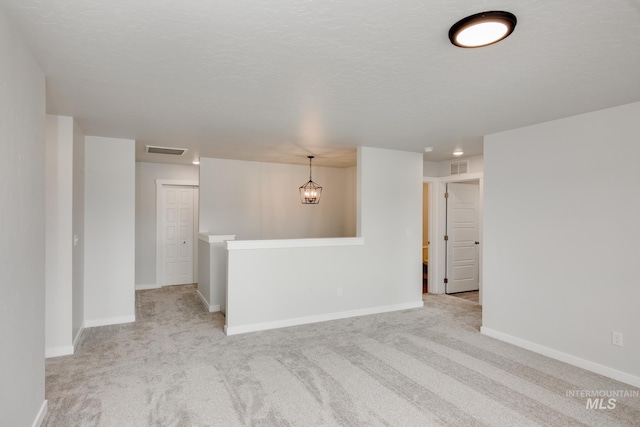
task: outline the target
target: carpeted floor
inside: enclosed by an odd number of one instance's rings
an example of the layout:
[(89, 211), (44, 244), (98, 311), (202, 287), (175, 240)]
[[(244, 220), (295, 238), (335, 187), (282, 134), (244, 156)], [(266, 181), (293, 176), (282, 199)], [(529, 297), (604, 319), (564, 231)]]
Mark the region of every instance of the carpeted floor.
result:
[(587, 397), (581, 397), (577, 391), (639, 390), (614, 381), (480, 335), (480, 306), (476, 303), (445, 295), (425, 295), (425, 308), (362, 317), (228, 337), (223, 334), (223, 315), (204, 311), (192, 286), (179, 286), (137, 292), (137, 323), (86, 329), (75, 355), (46, 360), (46, 394), (50, 409), (43, 425), (51, 427), (84, 426), (477, 426), (638, 426), (640, 422), (640, 397), (618, 398), (614, 409), (587, 409)]
[(466, 292), (462, 292), (458, 293), (450, 294), (451, 296), (464, 299), (475, 302), (479, 302), (479, 291), (468, 291)]

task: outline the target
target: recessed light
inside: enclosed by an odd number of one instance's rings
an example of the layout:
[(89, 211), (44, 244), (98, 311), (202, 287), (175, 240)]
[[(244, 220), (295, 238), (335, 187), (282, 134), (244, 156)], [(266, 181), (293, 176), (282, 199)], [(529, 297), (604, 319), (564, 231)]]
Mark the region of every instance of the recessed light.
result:
[(431, 152), (435, 149), (432, 147), (425, 147), (424, 150), (425, 153), (430, 152)]
[(461, 150), (455, 150), (453, 153), (454, 156), (461, 156), (465, 153)]
[(486, 46), (500, 41), (509, 36), (513, 31), (516, 25), (517, 21), (516, 17), (512, 13), (503, 11), (488, 11), (472, 15), (462, 19), (452, 26), (449, 32), (449, 38), (452, 44), (465, 48), (472, 48)]
[(198, 160), (195, 160), (191, 162), (193, 163), (191, 164), (198, 165), (200, 164), (200, 161)]

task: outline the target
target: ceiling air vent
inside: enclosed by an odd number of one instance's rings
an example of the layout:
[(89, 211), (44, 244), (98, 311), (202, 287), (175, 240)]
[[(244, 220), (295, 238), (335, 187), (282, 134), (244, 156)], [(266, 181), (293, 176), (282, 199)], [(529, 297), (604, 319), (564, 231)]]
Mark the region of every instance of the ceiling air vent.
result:
[(146, 145), (146, 149), (147, 153), (161, 154), (178, 155), (183, 155), (187, 150), (188, 149), (180, 148), (163, 147)]
[(453, 175), (464, 174), (468, 172), (468, 160), (463, 160), (465, 161), (453, 162), (450, 165), (450, 175)]

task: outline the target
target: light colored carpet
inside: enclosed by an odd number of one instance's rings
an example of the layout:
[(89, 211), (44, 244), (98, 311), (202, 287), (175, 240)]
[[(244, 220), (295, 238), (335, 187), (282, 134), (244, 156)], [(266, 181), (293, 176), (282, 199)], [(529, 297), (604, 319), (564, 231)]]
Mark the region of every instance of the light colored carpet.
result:
[(223, 334), (223, 315), (204, 311), (192, 285), (137, 292), (137, 323), (85, 329), (76, 355), (46, 360), (46, 395), (50, 408), (44, 426), (466, 426), (579, 426), (638, 426), (640, 422), (640, 398), (618, 398), (614, 409), (586, 409), (587, 398), (567, 396), (570, 390), (638, 390), (631, 387), (480, 335), (480, 305), (450, 296), (425, 295), (425, 308), (228, 337)]
[(479, 291), (469, 291), (467, 292), (462, 292), (458, 293), (450, 294), (451, 296), (464, 299), (478, 303), (479, 301)]

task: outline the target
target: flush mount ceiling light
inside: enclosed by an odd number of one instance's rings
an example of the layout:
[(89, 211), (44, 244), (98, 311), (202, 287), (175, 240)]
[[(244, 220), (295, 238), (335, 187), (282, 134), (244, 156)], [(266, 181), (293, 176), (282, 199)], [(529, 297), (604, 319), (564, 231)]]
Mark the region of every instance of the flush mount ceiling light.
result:
[(309, 158), (309, 162), (310, 172), (309, 181), (300, 187), (299, 187), (301, 202), (303, 204), (318, 204), (319, 202), (322, 191), (322, 187), (312, 181), (311, 172), (311, 163), (314, 156), (306, 156)]
[(459, 21), (450, 28), (449, 33), (449, 38), (452, 44), (465, 48), (472, 48), (486, 46), (500, 41), (509, 36), (513, 31), (516, 25), (517, 21), (516, 17), (512, 13), (503, 11), (488, 11), (469, 16)]

